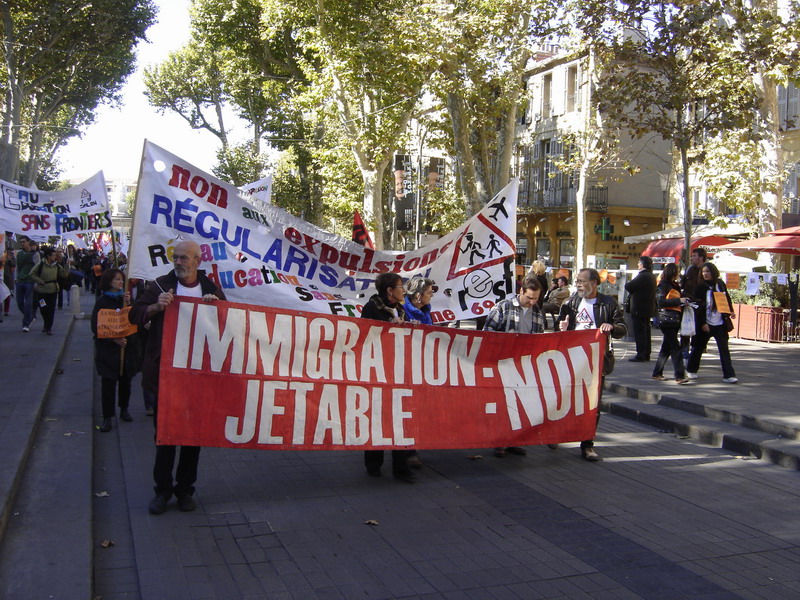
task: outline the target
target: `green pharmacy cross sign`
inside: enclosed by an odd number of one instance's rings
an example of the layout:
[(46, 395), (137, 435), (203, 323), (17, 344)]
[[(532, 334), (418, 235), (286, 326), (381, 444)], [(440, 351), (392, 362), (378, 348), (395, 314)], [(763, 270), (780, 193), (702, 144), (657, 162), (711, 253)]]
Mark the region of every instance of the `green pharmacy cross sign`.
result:
[(595, 225), (594, 229), (595, 233), (600, 233), (602, 241), (608, 241), (611, 235), (614, 231), (614, 226), (610, 224), (610, 217), (601, 217), (601, 225)]

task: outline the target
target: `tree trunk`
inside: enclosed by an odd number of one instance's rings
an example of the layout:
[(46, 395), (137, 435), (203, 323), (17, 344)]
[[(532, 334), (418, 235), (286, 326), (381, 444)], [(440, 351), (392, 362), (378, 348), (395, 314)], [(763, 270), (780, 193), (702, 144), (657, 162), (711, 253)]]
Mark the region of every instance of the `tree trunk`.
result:
[(593, 121), (592, 90), (593, 92), (595, 66), (593, 51), (590, 47), (587, 64), (586, 83), (587, 88), (581, 99), (582, 103), (581, 109), (584, 121), (583, 128), (583, 136), (581, 140), (581, 159), (578, 186), (576, 193), (576, 228), (577, 232), (576, 249), (575, 273), (586, 267), (586, 200), (588, 193), (588, 185), (589, 173), (592, 166), (591, 157), (593, 143), (600, 130)]
[(681, 254), (681, 261), (684, 268), (688, 267), (691, 250), (692, 228), (692, 210), (690, 192), (689, 178), (690, 170), (688, 156), (688, 150), (683, 142), (679, 147), (681, 164), (681, 168), (683, 176), (682, 188), (684, 215), (684, 247)]
[(476, 184), (476, 177), (475, 162), (469, 138), (469, 128), (467, 120), (466, 108), (462, 98), (454, 93), (449, 93), (447, 97), (447, 108), (452, 123), (459, 181), (464, 199), (467, 219), (478, 213), (481, 208), (478, 190)]
[(385, 227), (382, 200), (382, 184), (384, 173), (389, 161), (384, 159), (372, 169), (361, 168), (362, 179), (364, 184), (363, 206), (366, 220), (374, 225), (375, 237), (374, 242), (376, 250), (385, 250), (384, 237)]

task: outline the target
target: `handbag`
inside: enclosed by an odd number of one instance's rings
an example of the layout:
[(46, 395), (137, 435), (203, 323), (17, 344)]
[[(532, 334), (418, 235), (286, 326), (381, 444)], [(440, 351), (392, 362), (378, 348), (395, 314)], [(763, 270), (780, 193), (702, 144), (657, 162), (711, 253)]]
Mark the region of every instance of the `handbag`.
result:
[(693, 306), (686, 305), (683, 310), (681, 318), (680, 335), (686, 337), (690, 337), (696, 335), (696, 330), (694, 310)]
[(729, 314), (723, 314), (722, 316), (723, 320), (723, 324), (725, 328), (726, 331), (730, 333), (732, 330), (733, 332), (734, 326), (732, 320)]

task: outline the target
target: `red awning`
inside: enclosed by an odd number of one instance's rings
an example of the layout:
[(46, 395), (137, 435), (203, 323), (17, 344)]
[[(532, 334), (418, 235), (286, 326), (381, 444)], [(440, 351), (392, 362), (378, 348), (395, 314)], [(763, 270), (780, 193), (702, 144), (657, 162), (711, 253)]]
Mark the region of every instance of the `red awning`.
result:
[(800, 236), (784, 235), (775, 235), (732, 243), (722, 247), (735, 253), (747, 251), (800, 255)]
[[(649, 244), (642, 253), (642, 256), (647, 256), (655, 258), (672, 258), (676, 262), (680, 261), (682, 251), (684, 247), (684, 238), (672, 238), (653, 241)], [(730, 243), (730, 239), (719, 236), (711, 235), (692, 239), (691, 250), (700, 246), (718, 247)]]

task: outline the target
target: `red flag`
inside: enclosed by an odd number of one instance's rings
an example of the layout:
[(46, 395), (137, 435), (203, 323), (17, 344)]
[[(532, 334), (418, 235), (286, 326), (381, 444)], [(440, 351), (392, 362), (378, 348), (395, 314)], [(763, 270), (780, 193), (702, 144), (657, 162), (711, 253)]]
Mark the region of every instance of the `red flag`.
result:
[(360, 213), (356, 210), (354, 213), (354, 219), (352, 231), (352, 240), (361, 245), (374, 250), (375, 248), (368, 231), (361, 218)]

